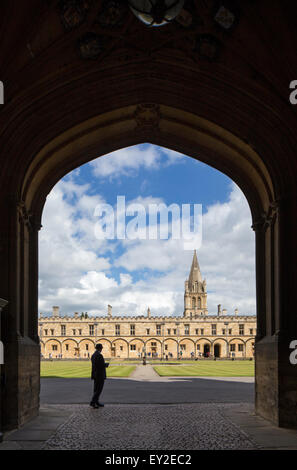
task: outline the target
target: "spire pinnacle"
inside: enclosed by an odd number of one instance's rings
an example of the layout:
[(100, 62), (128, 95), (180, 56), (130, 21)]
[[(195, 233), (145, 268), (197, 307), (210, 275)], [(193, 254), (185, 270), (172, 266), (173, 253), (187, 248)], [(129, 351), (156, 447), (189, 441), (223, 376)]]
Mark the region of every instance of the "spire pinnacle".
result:
[(196, 281), (202, 283), (202, 278), (198, 261), (196, 250), (194, 250), (194, 252), (191, 269), (189, 277), (189, 284), (192, 284), (196, 282)]

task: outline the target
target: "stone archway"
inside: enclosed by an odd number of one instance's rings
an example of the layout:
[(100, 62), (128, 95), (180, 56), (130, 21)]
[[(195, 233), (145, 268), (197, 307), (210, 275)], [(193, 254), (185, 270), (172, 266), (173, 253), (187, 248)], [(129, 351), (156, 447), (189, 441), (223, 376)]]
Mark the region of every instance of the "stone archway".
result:
[[(70, 170), (93, 158), (119, 148), (142, 142), (149, 142), (177, 150), (211, 165), (227, 174), (241, 187), (250, 205), (256, 237), (257, 301), (258, 318), (256, 352), (257, 365), (256, 372), (256, 408), (257, 412), (279, 424), (290, 423), (295, 426), (295, 418), (287, 411), (296, 405), (293, 397), (284, 402), (280, 397), (287, 395), (285, 382), (281, 391), (278, 385), (280, 354), (285, 354), (289, 343), (286, 331), (295, 331), (295, 323), (284, 307), (290, 297), (280, 297), (280, 289), (275, 286), (286, 288), (284, 281), (287, 277), (284, 262), (285, 258), (282, 249), (290, 207), (278, 199), (280, 181), (274, 178), (276, 170), (255, 151), (253, 147), (226, 129), (194, 113), (160, 103), (145, 102), (114, 109), (90, 118), (47, 140), (40, 150), (34, 154), (28, 166), (18, 172), (15, 183), (19, 190), (19, 200), (13, 202), (8, 217), (10, 230), (14, 233), (9, 252), (11, 259), (18, 262), (20, 269), (15, 272), (23, 284), (22, 291), (18, 290), (18, 283), (11, 283), (11, 297), (22, 303), (22, 316), (20, 320), (21, 334), (30, 341), (8, 341), (7, 386), (22, 391), (21, 378), (10, 374), (18, 357), (29, 361), (34, 385), (28, 392), (32, 397), (30, 410), (17, 408), (6, 419), (7, 423), (21, 423), (26, 416), (35, 414), (38, 409), (38, 386), (39, 351), (37, 325), (38, 235), (43, 207), (47, 195), (56, 182)], [(16, 302), (10, 304), (10, 319), (20, 318)], [(288, 363), (283, 372), (288, 377), (294, 376), (292, 369)], [(267, 375), (267, 368), (275, 370), (275, 375)], [(4, 263), (2, 267), (3, 274), (9, 265)], [(293, 387), (288, 379), (288, 387)], [(291, 330), (285, 329), (292, 324)], [(264, 286), (266, 295), (262, 294)], [(268, 407), (269, 399), (272, 405)]]
[(179, 346), (180, 359), (181, 358), (188, 358), (186, 359), (193, 358), (195, 355), (195, 342), (191, 339), (184, 338), (180, 341)]
[(216, 357), (220, 357), (225, 358), (227, 357), (227, 353), (228, 349), (227, 344), (227, 340), (223, 338), (216, 338), (213, 343), (212, 346), (213, 355)]
[(233, 338), (233, 339), (229, 341), (229, 346), (230, 356), (236, 358), (245, 358), (246, 356), (246, 344), (243, 339), (239, 338)]
[(44, 354), (45, 358), (57, 358), (61, 355), (62, 351), (62, 346), (61, 342), (55, 339), (50, 339), (46, 341), (44, 345)]
[(120, 359), (129, 358), (129, 344), (127, 340), (120, 338), (118, 338), (113, 341), (110, 348), (111, 352), (111, 357), (120, 358)]
[(145, 344), (144, 340), (138, 338), (134, 338), (131, 341), (130, 340), (128, 345), (129, 349), (129, 358), (139, 359), (140, 358), (143, 356), (144, 348), (144, 344)]
[(92, 355), (95, 351), (95, 342), (89, 339), (84, 339), (78, 342), (80, 343), (78, 344), (80, 352), (80, 357), (85, 359), (87, 358), (91, 358)]
[(165, 359), (168, 358), (177, 358), (178, 356), (178, 342), (176, 339), (166, 338), (164, 342), (164, 347)]
[(221, 357), (221, 345), (219, 343), (215, 343), (213, 347), (214, 347), (214, 357), (217, 358)]
[(209, 357), (211, 350), (211, 344), (209, 343), (204, 343), (203, 346), (203, 356), (205, 357)]
[[(188, 40), (189, 30), (173, 24), (168, 28), (144, 28), (131, 15), (126, 25), (124, 42), (121, 29), (113, 32), (99, 57), (90, 61), (79, 52), (77, 39), (89, 28), (90, 11), (72, 31), (64, 30), (55, 2), (42, 2), (38, 5), (30, 0), (24, 2), (5, 2), (2, 17), (5, 40), (0, 51), (1, 63), (5, 64), (6, 100), (0, 116), (0, 142), (1, 154), (0, 197), (1, 251), (0, 277), (1, 297), (10, 302), (3, 315), (1, 333), (5, 348), (6, 391), (1, 398), (5, 428), (15, 427), (36, 414), (38, 409), (40, 347), (37, 333), (38, 231), (43, 204), (50, 189), (68, 171), (93, 158), (116, 149), (143, 142), (150, 142), (177, 150), (208, 163), (231, 177), (243, 190), (250, 205), (256, 237), (257, 300), (258, 323), (255, 348), (256, 360), (256, 412), (278, 424), (297, 427), (296, 406), (296, 369), (289, 361), (289, 342), (296, 339), (295, 294), (297, 282), (297, 266), (291, 261), (297, 259), (296, 112), (289, 102), (289, 84), (292, 79), (291, 71), (296, 69), (296, 53), (290, 45), (296, 36), (294, 2), (270, 2), (267, 15), (268, 2), (257, 2), (258, 15), (254, 15), (254, 2), (242, 2), (239, 23), (232, 31), (218, 33), (218, 25), (213, 21), (206, 21), (206, 31), (214, 40), (214, 53), (198, 50), (196, 40)], [(209, 9), (195, 3), (198, 9), (193, 14), (200, 18), (213, 16)], [(275, 55), (271, 46), (275, 41), (280, 49), (286, 49), (286, 57)], [(32, 32), (32, 10), (39, 17)], [(11, 44), (15, 45), (15, 60), (11, 61)], [(28, 36), (30, 40), (25, 48), (23, 39)], [(134, 47), (136, 36), (139, 48)], [(15, 14), (11, 14), (12, 3)]]
[(67, 339), (62, 342), (61, 349), (62, 357), (65, 358), (79, 358), (80, 356), (80, 346), (76, 340), (72, 339)]
[(146, 355), (149, 359), (152, 358), (156, 358), (160, 359), (162, 356), (162, 342), (157, 338), (151, 337), (150, 339), (145, 342), (145, 345)]

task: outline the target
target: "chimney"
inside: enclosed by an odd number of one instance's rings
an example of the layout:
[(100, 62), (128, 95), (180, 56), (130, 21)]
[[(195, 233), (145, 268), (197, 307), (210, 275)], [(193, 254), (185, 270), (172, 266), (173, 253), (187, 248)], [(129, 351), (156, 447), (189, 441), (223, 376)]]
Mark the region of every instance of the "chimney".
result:
[(223, 309), (223, 314), (224, 316), (227, 315), (227, 310), (225, 309)]
[(79, 318), (79, 313), (77, 312), (74, 313), (74, 318), (77, 319)]
[(112, 306), (110, 305), (108, 305), (108, 316), (111, 317), (112, 315)]
[(217, 311), (218, 316), (221, 315), (221, 304), (218, 304), (218, 313)]
[(148, 318), (152, 317), (151, 316), (151, 312), (149, 307), (148, 306), (147, 313)]
[(53, 317), (59, 317), (59, 306), (53, 306)]
[(236, 308), (235, 311), (235, 316), (239, 315), (238, 314), (238, 308)]
[(43, 316), (42, 312), (40, 312), (39, 317), (42, 318), (42, 314)]

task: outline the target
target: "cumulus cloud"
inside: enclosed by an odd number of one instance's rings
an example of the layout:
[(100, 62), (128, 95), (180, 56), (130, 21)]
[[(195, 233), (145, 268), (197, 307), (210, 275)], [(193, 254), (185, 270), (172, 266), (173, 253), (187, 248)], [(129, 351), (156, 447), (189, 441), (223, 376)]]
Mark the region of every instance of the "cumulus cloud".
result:
[[(63, 314), (71, 314), (75, 311), (87, 311), (91, 314), (106, 314), (108, 304), (112, 304), (114, 314), (123, 315), (144, 314), (149, 306), (153, 315), (182, 315), (183, 305), (184, 282), (188, 276), (192, 260), (193, 252), (183, 250), (183, 240), (98, 240), (94, 234), (94, 210), (97, 205), (105, 202), (101, 194), (90, 194), (90, 185), (80, 184), (70, 177), (58, 183), (48, 197), (43, 216), (43, 228), (40, 233), (40, 256), (39, 307), (41, 311), (49, 313), (53, 305), (59, 305)], [(254, 234), (251, 228), (251, 217), (249, 208), (244, 196), (236, 185), (232, 183), (228, 199), (223, 203), (219, 202), (206, 208), (203, 218), (203, 241), (198, 253), (198, 257), (202, 273), (207, 282), (209, 312), (214, 314), (219, 303), (231, 313), (237, 306), (242, 314), (255, 314), (255, 267)], [(130, 155), (131, 149), (125, 149), (131, 162), (124, 163), (118, 153), (114, 159), (120, 165), (118, 172), (141, 167), (140, 157)], [(144, 157), (147, 167), (161, 164), (154, 148), (150, 146)], [(126, 203), (141, 203), (146, 209), (151, 202), (160, 203), (162, 199), (153, 197), (139, 198)], [(110, 176), (116, 163), (109, 162), (99, 174)], [(172, 159), (180, 159), (179, 155), (170, 154)], [(91, 167), (96, 170), (95, 161)]]
[(167, 149), (157, 149), (157, 147), (151, 145), (149, 146), (137, 145), (116, 151), (111, 154), (107, 154), (90, 163), (94, 175), (99, 178), (106, 177), (112, 180), (121, 176), (135, 176), (141, 167), (148, 170), (157, 170), (161, 165), (166, 166), (183, 162), (183, 156), (177, 152)]

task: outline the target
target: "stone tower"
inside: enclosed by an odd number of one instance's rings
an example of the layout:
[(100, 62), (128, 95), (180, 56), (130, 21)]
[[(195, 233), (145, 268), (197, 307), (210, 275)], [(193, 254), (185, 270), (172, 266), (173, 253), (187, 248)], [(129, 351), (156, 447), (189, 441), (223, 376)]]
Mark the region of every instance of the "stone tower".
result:
[(206, 281), (202, 279), (196, 251), (195, 249), (189, 278), (185, 283), (184, 306), (184, 317), (193, 318), (196, 316), (207, 315), (208, 313), (207, 306), (207, 302)]

